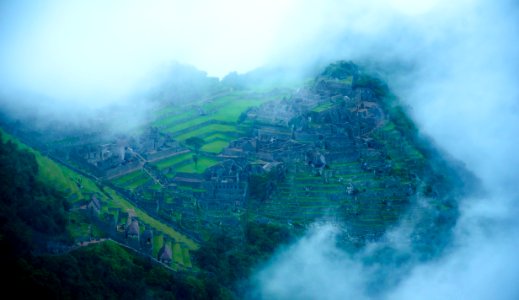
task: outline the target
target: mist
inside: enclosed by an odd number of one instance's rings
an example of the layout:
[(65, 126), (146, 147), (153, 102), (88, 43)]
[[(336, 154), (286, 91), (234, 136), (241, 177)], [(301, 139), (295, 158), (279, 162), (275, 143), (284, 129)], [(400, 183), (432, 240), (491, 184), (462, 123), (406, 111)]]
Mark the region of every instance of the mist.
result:
[[(394, 266), (368, 265), (363, 262), (372, 255), (371, 249), (389, 246), (409, 255), (406, 245), (408, 222), (404, 221), (379, 241), (368, 244), (364, 250), (354, 255), (343, 251), (338, 247), (340, 227), (330, 224), (320, 224), (309, 230), (306, 236), (287, 249), (281, 250), (266, 264), (260, 267), (253, 280), (257, 288), (252, 298), (275, 299), (519, 299), (519, 264), (516, 253), (519, 245), (518, 214), (517, 203), (519, 195), (516, 185), (519, 179), (519, 145), (516, 137), (519, 130), (518, 106), (519, 102), (519, 17), (517, 5), (511, 1), (476, 1), (431, 1), (419, 7), (388, 6), (376, 1), (360, 4), (342, 2), (344, 9), (337, 5), (319, 6), (320, 11), (332, 12), (325, 17), (314, 19), (323, 28), (328, 28), (320, 54), (312, 53), (321, 59), (335, 59), (341, 56), (364, 62), (385, 77), (393, 90), (408, 107), (408, 111), (424, 134), (432, 138), (437, 145), (462, 163), (480, 179), (484, 192), (469, 196), (460, 203), (461, 215), (454, 230), (454, 240), (443, 255), (429, 262), (415, 262), (408, 266)], [(376, 293), (370, 292), (372, 282), (379, 271), (396, 280)], [(309, 44), (319, 40), (308, 40)]]
[(36, 3), (32, 1), (19, 1), (1, 4), (0, 42), (3, 46), (0, 55), (2, 85), (3, 91), (24, 92), (45, 96), (66, 103), (71, 102), (89, 107), (96, 107), (125, 101), (152, 81), (157, 69), (174, 61), (193, 65), (213, 76), (222, 77), (231, 71), (245, 72), (264, 64), (272, 46), (271, 32), (275, 32), (281, 16), (285, 11), (284, 5), (269, 1), (243, 3), (239, 1), (228, 0), (215, 2), (209, 1), (101, 1), (51, 1)]
[(425, 263), (417, 263), (404, 270), (396, 268), (384, 270), (398, 279), (377, 296), (366, 292), (377, 270), (362, 263), (362, 259), (370, 255), (369, 249), (391, 244), (405, 250), (405, 226), (392, 230), (384, 239), (368, 246), (366, 252), (351, 256), (337, 246), (339, 228), (331, 224), (320, 224), (309, 230), (307, 235), (289, 247), (281, 250), (253, 276), (254, 297), (268, 299), (370, 299), (519, 299), (519, 262), (514, 251), (519, 245), (518, 217), (519, 145), (516, 141), (519, 130), (519, 6), (512, 1), (459, 0), (393, 1), (236, 1), (96, 1), (19, 1), (0, 4), (0, 105), (19, 115), (32, 114), (62, 122), (80, 122), (108, 108), (117, 109), (125, 118), (145, 120), (150, 102), (145, 93), (158, 82), (157, 71), (173, 62), (189, 64), (220, 78), (232, 71), (243, 73), (265, 65), (283, 65), (301, 70), (340, 59), (354, 60), (371, 68), (386, 80), (394, 93), (409, 107), (408, 111), (422, 132), (429, 137), (444, 151), (461, 162), (480, 179), (485, 193), (466, 198), (460, 204), (462, 213), (455, 228), (453, 245), (441, 258)]

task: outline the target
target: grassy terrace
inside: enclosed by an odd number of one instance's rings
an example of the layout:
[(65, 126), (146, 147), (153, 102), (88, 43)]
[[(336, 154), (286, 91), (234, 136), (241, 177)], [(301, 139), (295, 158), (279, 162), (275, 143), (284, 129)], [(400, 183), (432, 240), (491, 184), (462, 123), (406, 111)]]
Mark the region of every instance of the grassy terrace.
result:
[(351, 85), (353, 81), (353, 76), (348, 76), (348, 77), (342, 80), (339, 81), (343, 84)]
[(243, 131), (238, 128), (234, 125), (214, 124), (209, 124), (201, 128), (188, 132), (177, 137), (178, 140), (183, 141), (191, 137), (197, 136), (198, 137), (204, 137), (214, 133), (242, 133)]
[[(152, 123), (153, 125), (163, 127), (165, 131), (172, 133), (213, 120), (218, 121), (222, 121), (234, 123), (239, 119), (240, 114), (250, 107), (257, 106), (264, 102), (272, 99), (268, 98), (257, 98), (248, 97), (243, 93), (234, 93), (225, 96), (219, 97), (210, 101), (206, 101), (199, 105), (200, 109), (207, 113), (204, 115), (199, 115), (197, 107), (186, 107), (180, 108), (181, 111), (177, 114), (173, 115), (165, 113), (159, 113), (159, 119)], [(170, 111), (168, 107), (162, 110)]]
[(397, 130), (396, 131), (396, 126), (393, 122), (389, 121), (374, 134), (375, 138), (382, 140), (387, 144), (391, 146), (387, 149), (390, 157), (392, 158), (393, 164), (397, 169), (403, 167), (406, 163), (413, 162), (422, 162), (425, 158), (421, 151), (414, 146), (410, 141)]
[(183, 161), (192, 159), (193, 153), (189, 152), (181, 154), (180, 155), (172, 156), (163, 160), (153, 163), (159, 170), (163, 170), (168, 168)]
[[(229, 143), (240, 135), (244, 133), (245, 128), (237, 122), (241, 114), (247, 109), (273, 99), (265, 97), (249, 97), (243, 92), (237, 92), (205, 101), (199, 101), (195, 104), (204, 111), (207, 115), (200, 115), (197, 107), (192, 105), (186, 105), (179, 107), (168, 106), (156, 112), (157, 120), (151, 124), (159, 127), (166, 132), (179, 135), (174, 138), (180, 141), (184, 141), (191, 137), (205, 138), (206, 144), (199, 150), (203, 152), (216, 154), (221, 152)], [(219, 161), (201, 154), (196, 167), (192, 159), (193, 153), (185, 153), (180, 155), (169, 157), (153, 163), (160, 171), (173, 167), (173, 172), (165, 175), (172, 178), (174, 172), (202, 173), (209, 167), (215, 165)], [(150, 178), (141, 172), (134, 172), (115, 179), (114, 183), (124, 188), (132, 190), (149, 182)], [(224, 124), (213, 122), (225, 122)]]
[(113, 182), (118, 185), (123, 185), (129, 182), (131, 182), (135, 180), (139, 177), (140, 177), (142, 172), (139, 170), (135, 171), (134, 171), (121, 176), (114, 179)]
[[(90, 179), (79, 174), (57, 163), (22, 143), (17, 140), (0, 129), (3, 140), (10, 140), (18, 145), (21, 149), (26, 149), (35, 155), (39, 168), (39, 179), (65, 193), (73, 202), (85, 199), (89, 199), (93, 193), (105, 196), (101, 197), (102, 211), (106, 212), (112, 209), (120, 209), (123, 211), (134, 210), (136, 215), (141, 221), (162, 232), (175, 241), (181, 242), (187, 247), (187, 251), (197, 249), (198, 245), (191, 239), (152, 217), (142, 210), (134, 206), (115, 191), (107, 187), (100, 188), (97, 184)], [(117, 179), (124, 183), (128, 183), (142, 175), (142, 171), (137, 171), (125, 175)], [(85, 232), (85, 223), (79, 222), (75, 224), (75, 228), (70, 228), (74, 232)], [(72, 216), (77, 221), (82, 220), (77, 216)], [(184, 266), (184, 259), (178, 263)], [(81, 181), (81, 187), (76, 183)]]
[(335, 104), (331, 102), (325, 102), (320, 104), (311, 110), (314, 112), (322, 112), (327, 110), (335, 106)]
[(190, 157), (190, 162), (187, 164), (182, 166), (175, 170), (175, 171), (179, 172), (190, 173), (202, 173), (208, 168), (218, 163), (218, 160), (208, 157), (200, 156), (198, 160), (196, 167), (194, 162)]
[[(398, 205), (394, 204), (392, 210), (386, 211), (382, 205), (381, 199), (389, 199), (394, 191), (380, 188), (372, 172), (363, 171), (359, 163), (355, 161), (337, 161), (329, 166), (335, 171), (335, 177), (331, 179), (329, 183), (325, 183), (321, 177), (313, 176), (306, 171), (296, 173), (293, 168), (289, 168), (289, 172), (284, 183), (280, 184), (274, 196), (260, 207), (258, 213), (282, 222), (286, 222), (286, 216), (297, 216), (289, 219), (299, 222), (307, 223), (328, 215), (335, 215), (342, 205), (350, 206), (351, 199), (345, 195), (347, 185), (350, 181), (362, 193), (358, 194), (358, 200), (370, 206), (363, 213), (361, 218), (355, 220), (356, 226), (361, 229), (371, 226), (383, 228), (388, 224), (396, 220), (397, 211), (401, 209)], [(338, 182), (341, 177), (343, 182)]]
[(208, 143), (215, 141), (230, 141), (234, 139), (234, 137), (228, 134), (224, 133), (215, 133), (205, 137), (204, 140)]
[(220, 153), (223, 149), (229, 145), (229, 143), (225, 141), (217, 140), (215, 141), (214, 141), (204, 145), (201, 149), (201, 151), (203, 151), (213, 153)]
[(148, 175), (148, 174), (141, 170), (137, 170), (137, 171), (132, 172), (122, 176), (112, 181), (114, 184), (118, 186), (126, 189), (133, 190), (140, 186), (149, 182), (152, 180)]
[[(246, 132), (247, 127), (246, 123), (239, 124), (240, 115), (249, 108), (277, 98), (273, 96), (263, 97), (257, 94), (253, 95), (248, 92), (240, 91), (210, 99), (198, 101), (178, 107), (167, 106), (156, 112), (157, 119), (151, 124), (159, 127), (162, 131), (172, 134), (178, 140), (182, 142), (191, 137), (199, 137), (204, 139), (205, 143), (200, 150), (204, 153), (216, 154), (221, 152), (230, 142)], [(193, 153), (187, 153), (167, 158), (153, 163), (160, 171), (172, 168), (173, 172), (165, 175), (171, 178), (175, 172), (202, 173), (209, 167), (217, 164), (218, 160), (201, 154), (196, 167), (192, 159)], [(134, 189), (136, 185), (147, 183), (143, 178), (118, 178), (126, 187), (130, 186)], [(200, 115), (199, 111), (203, 111), (206, 115)]]

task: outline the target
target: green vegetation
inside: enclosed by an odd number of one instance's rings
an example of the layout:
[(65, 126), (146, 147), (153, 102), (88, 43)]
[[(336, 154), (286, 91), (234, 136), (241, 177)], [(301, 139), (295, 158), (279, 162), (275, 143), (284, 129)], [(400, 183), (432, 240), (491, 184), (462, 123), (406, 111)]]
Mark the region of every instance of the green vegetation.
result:
[(158, 230), (163, 232), (171, 238), (177, 241), (181, 241), (186, 244), (189, 249), (194, 250), (198, 248), (198, 246), (195, 242), (154, 218), (150, 216), (142, 210), (134, 206), (118, 194), (113, 190), (109, 188), (104, 188), (105, 192), (111, 197), (111, 204), (115, 207), (120, 208), (124, 210), (133, 210), (138, 218), (143, 222)]
[[(271, 100), (280, 98), (287, 95), (287, 91), (282, 91), (275, 89), (275, 85), (271, 83), (268, 88), (258, 92), (244, 89), (221, 91), (199, 97), (188, 102), (182, 102), (174, 107), (166, 105), (154, 113), (157, 119), (150, 124), (163, 132), (171, 134), (174, 138), (190, 148), (192, 152), (166, 158), (152, 163), (165, 178), (172, 179), (179, 173), (194, 173), (201, 174), (208, 168), (218, 163), (218, 159), (213, 158), (212, 154), (218, 154), (233, 140), (246, 134), (250, 128), (252, 123), (247, 121), (245, 112), (250, 108)], [(120, 187), (134, 192), (140, 187), (150, 184), (146, 176), (127, 175), (117, 179), (113, 183)]]
[[(211, 236), (209, 240), (201, 245), (201, 247), (194, 255), (197, 265), (203, 269), (215, 275), (218, 283), (224, 286), (232, 286), (241, 279), (248, 278), (254, 266), (264, 261), (281, 245), (287, 243), (291, 240), (291, 236), (287, 228), (273, 225), (248, 222), (245, 227), (244, 243), (232, 239), (228, 235), (221, 233)], [(238, 294), (246, 293), (247, 291), (238, 287)]]
[[(59, 236), (65, 241), (70, 242), (69, 235), (66, 231), (66, 212), (71, 206), (66, 200), (61, 192), (44, 184), (37, 176), (39, 169), (34, 154), (26, 150), (20, 150), (17, 145), (10, 141), (2, 142), (0, 144), (0, 195), (0, 217), (1, 243), (12, 240), (19, 246), (24, 245), (30, 248), (34, 242), (33, 237), (38, 234)], [(24, 249), (17, 249), (24, 252)]]
[[(10, 136), (6, 134), (1, 134), (2, 140), (8, 140), (10, 144), (17, 145), (22, 149), (33, 155), (36, 160), (38, 167), (38, 172), (34, 173), (41, 182), (59, 191), (65, 195), (76, 200), (87, 199), (93, 194), (104, 195), (110, 200), (101, 202), (105, 209), (112, 208), (118, 208), (123, 211), (134, 210), (140, 220), (158, 230), (163, 232), (171, 238), (177, 241), (182, 241), (191, 250), (197, 249), (198, 245), (192, 240), (152, 217), (142, 210), (136, 207), (121, 196), (115, 191), (108, 187), (99, 188), (98, 185), (88, 178), (78, 174), (71, 170), (58, 164)], [(141, 175), (144, 172), (138, 171)]]
[(316, 107), (311, 110), (314, 112), (322, 112), (327, 110), (335, 106), (335, 104), (331, 102), (326, 102), (322, 103)]
[(321, 75), (329, 77), (333, 79), (345, 80), (349, 80), (355, 75), (359, 73), (359, 69), (357, 65), (349, 61), (338, 61), (327, 66)]
[[(233, 283), (249, 275), (254, 265), (267, 258), (279, 244), (288, 242), (289, 234), (286, 229), (270, 225), (249, 223), (246, 228), (246, 244), (240, 243), (224, 235), (216, 235), (206, 242), (195, 254), (197, 265), (215, 275), (209, 278), (200, 273), (195, 276), (189, 275), (175, 275), (146, 259), (110, 241), (95, 244), (57, 256), (31, 256), (32, 247), (31, 232), (38, 232), (55, 235), (64, 235), (66, 204), (57, 191), (49, 190), (36, 179), (38, 169), (35, 156), (26, 150), (20, 152), (12, 141), (1, 144), (0, 153), (0, 169), (2, 193), (8, 197), (2, 198), (0, 214), (2, 239), (0, 241), (4, 261), (2, 265), (4, 272), (9, 272), (7, 290), (23, 285), (24, 289), (15, 291), (18, 296), (25, 296), (26, 292), (38, 292), (40, 297), (68, 299), (101, 298), (135, 298), (226, 299), (232, 297), (232, 293), (224, 287), (233, 287)], [(191, 267), (189, 248), (196, 249), (190, 241), (176, 235), (172, 229), (163, 226), (139, 210), (134, 209), (139, 219), (174, 237), (175, 241), (172, 245), (174, 260), (181, 265)], [(111, 203), (122, 208), (132, 208), (131, 205), (109, 188), (104, 188), (104, 192), (112, 198)], [(152, 241), (156, 248), (162, 245), (162, 239), (158, 237)], [(26, 205), (20, 206), (20, 198)], [(244, 291), (235, 290), (236, 295)], [(181, 248), (180, 243), (188, 246)]]
[[(136, 255), (109, 241), (94, 245), (57, 256), (33, 256), (33, 251), (43, 247), (49, 240), (68, 248), (73, 243), (67, 230), (67, 222), (77, 222), (86, 232), (88, 227), (80, 215), (68, 213), (70, 207), (61, 192), (47, 185), (39, 179), (40, 170), (34, 153), (26, 149), (20, 150), (16, 144), (2, 135), (0, 146), (0, 187), (2, 196), (0, 201), (0, 252), (3, 258), (2, 267), (4, 274), (8, 274), (4, 292), (10, 292), (22, 297), (28, 293), (38, 293), (39, 297), (68, 299), (101, 298), (146, 298), (167, 297), (187, 299), (228, 298), (230, 293), (219, 287), (210, 279), (199, 277), (174, 275), (157, 265), (152, 264), (149, 259)], [(143, 221), (187, 246), (182, 249), (178, 259), (182, 266), (191, 267), (189, 249), (196, 250), (198, 245), (135, 208), (136, 215)], [(131, 205), (109, 188), (103, 190), (111, 199), (110, 204), (114, 207), (133, 209)], [(59, 170), (63, 167), (54, 166)]]
[(67, 168), (63, 167), (52, 160), (20, 142), (15, 138), (0, 129), (0, 133), (2, 141), (9, 141), (24, 150), (32, 154), (36, 160), (38, 167), (37, 178), (43, 183), (65, 194), (70, 199), (82, 199), (87, 198), (91, 193), (100, 192), (96, 184), (86, 177), (76, 173)]
[(192, 154), (188, 152), (189, 153), (185, 153), (178, 155), (172, 156), (166, 159), (153, 163), (159, 170), (163, 170), (181, 162), (187, 160), (191, 157)]
[(180, 167), (176, 170), (177, 172), (190, 173), (201, 173), (205, 172), (206, 169), (218, 163), (218, 160), (208, 157), (202, 156), (198, 156), (198, 161), (195, 165), (195, 161), (191, 161), (191, 163), (184, 165)]
[(107, 242), (91, 245), (64, 255), (56, 256), (29, 257), (25, 259), (20, 259), (10, 265), (18, 270), (3, 269), (11, 272), (7, 279), (6, 288), (19, 297), (29, 297), (35, 294), (44, 299), (170, 299), (230, 299), (230, 292), (219, 286), (211, 279), (200, 276), (194, 276), (174, 274), (149, 260), (133, 253), (108, 240)]
[(141, 170), (137, 170), (126, 174), (116, 178), (114, 181), (117, 185), (123, 185), (129, 182), (131, 182), (135, 180), (142, 175), (142, 171)]
[(269, 197), (271, 193), (276, 187), (279, 181), (273, 171), (268, 173), (260, 175), (252, 174), (249, 181), (250, 185), (249, 193), (251, 198), (257, 199), (261, 201), (265, 201)]
[(220, 153), (224, 148), (228, 146), (229, 143), (225, 141), (216, 140), (216, 141), (209, 143), (205, 145), (200, 149), (205, 152), (216, 153)]
[[(354, 126), (362, 126), (362, 120), (351, 117), (347, 123), (336, 122), (333, 128), (330, 123), (341, 119), (334, 113), (351, 111), (346, 102), (331, 100), (319, 104), (309, 112), (314, 115), (332, 109), (338, 109), (312, 119), (312, 132), (332, 154), (325, 159), (330, 161), (319, 170), (308, 159), (320, 148), (310, 135), (301, 144), (311, 145), (303, 151), (291, 150), (297, 160), (287, 160), (278, 170), (263, 173), (272, 166), (259, 162), (246, 177), (248, 181), (247, 200), (244, 206), (208, 208), (197, 197), (206, 191), (207, 182), (199, 183), (200, 174), (223, 159), (217, 155), (233, 140), (252, 131), (257, 121), (247, 118), (247, 110), (284, 93), (270, 89), (268, 94), (252, 93), (246, 80), (235, 74), (226, 79), (230, 91), (216, 89), (213, 80), (204, 81), (200, 91), (183, 90), (186, 102), (178, 106), (166, 105), (156, 113), (157, 120), (153, 122), (162, 141), (164, 131), (192, 150), (146, 164), (144, 168), (112, 179), (109, 185), (92, 177), (83, 176), (27, 147), (8, 135), (1, 135), (3, 142), (0, 151), (0, 178), (2, 186), (0, 205), (0, 252), (7, 261), (2, 268), (15, 274), (10, 279), (46, 296), (57, 298), (176, 298), (185, 299), (247, 297), (247, 280), (255, 266), (265, 262), (279, 246), (287, 243), (300, 228), (330, 213), (343, 220), (350, 236), (356, 239), (355, 246), (382, 235), (387, 228), (397, 223), (416, 193), (432, 199), (428, 206), (437, 209), (430, 216), (435, 229), (447, 231), (453, 226), (457, 212), (455, 204), (437, 196), (449, 190), (454, 174), (441, 175), (434, 168), (442, 164), (429, 161), (435, 154), (418, 139), (414, 125), (381, 81), (366, 74), (351, 62), (339, 62), (329, 66), (322, 74), (326, 80), (374, 90), (384, 114), (374, 128), (356, 132)], [(115, 236), (83, 211), (86, 202), (93, 194), (101, 201), (101, 217), (121, 223), (125, 221), (128, 213), (137, 217), (142, 227), (153, 231), (153, 258), (165, 242), (171, 246), (173, 262), (165, 269), (146, 256), (140, 256), (110, 240), (77, 249), (68, 248), (75, 238)], [(423, 232), (413, 232), (413, 247), (424, 249), (423, 253), (429, 253), (446, 242), (446, 237), (425, 232), (432, 227), (424, 227)], [(62, 255), (34, 255), (49, 241), (66, 248)], [(335, 140), (340, 133), (354, 140), (353, 153), (336, 151), (338, 147), (348, 148)], [(226, 188), (242, 191), (238, 183), (216, 186), (226, 192)], [(179, 150), (171, 148), (161, 153), (146, 153), (153, 157)], [(181, 228), (196, 238), (197, 242), (173, 228)], [(71, 143), (74, 139), (65, 139), (57, 143)], [(166, 91), (163, 96), (166, 100), (173, 96)], [(158, 202), (161, 208), (154, 218)], [(158, 151), (165, 149), (159, 144)], [(195, 72), (194, 77), (203, 76)]]
[(193, 148), (193, 149), (197, 155), (200, 149), (205, 143), (205, 141), (201, 138), (193, 136), (185, 140), (186, 145)]
[(140, 176), (139, 176), (130, 182), (126, 183), (128, 184), (123, 185), (124, 187), (130, 190), (133, 190), (144, 184), (145, 184), (151, 181), (151, 179), (146, 173), (141, 171), (141, 172)]
[(231, 125), (219, 124), (211, 124), (204, 127), (188, 132), (177, 137), (179, 140), (183, 141), (188, 139), (192, 137), (203, 137), (210, 134), (217, 133), (225, 133), (234, 132), (238, 133), (243, 132), (235, 126)]

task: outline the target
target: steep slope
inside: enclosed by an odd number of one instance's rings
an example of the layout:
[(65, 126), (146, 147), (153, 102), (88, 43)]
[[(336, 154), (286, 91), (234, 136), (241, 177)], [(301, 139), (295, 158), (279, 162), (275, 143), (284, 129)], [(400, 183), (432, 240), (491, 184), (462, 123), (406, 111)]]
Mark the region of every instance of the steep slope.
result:
[[(166, 224), (152, 217), (127, 200), (112, 189), (57, 163), (2, 131), (2, 140), (10, 141), (35, 156), (38, 171), (36, 175), (39, 181), (59, 191), (66, 197), (71, 208), (67, 216), (68, 222), (66, 226), (73, 238), (78, 242), (89, 241), (93, 239), (113, 238), (124, 243), (131, 243), (130, 239), (124, 238), (124, 234), (116, 231), (115, 225), (111, 228), (106, 228), (106, 222), (101, 222), (103, 217), (111, 217), (110, 221), (117, 224), (126, 222), (127, 216), (133, 216), (138, 219), (141, 225), (140, 231), (144, 232), (145, 227), (154, 232), (154, 239), (153, 243), (158, 244), (150, 254), (155, 257), (163, 240), (172, 243), (172, 247), (178, 247), (184, 254), (174, 255), (170, 266), (176, 268), (191, 268), (189, 251), (197, 250), (198, 246), (193, 240), (178, 232)], [(93, 197), (98, 199), (100, 207), (97, 213), (99, 217), (92, 218), (88, 205)], [(129, 244), (138, 250), (142, 250), (140, 246)], [(53, 251), (58, 249), (48, 249)]]
[(305, 224), (324, 218), (346, 223), (350, 239), (354, 242), (376, 239), (393, 226), (397, 225), (414, 206), (421, 205), (421, 215), (428, 216), (424, 222), (437, 228), (437, 236), (416, 234), (416, 243), (425, 245), (430, 238), (444, 239), (457, 218), (457, 195), (462, 192), (462, 169), (447, 161), (431, 146), (431, 142), (420, 136), (403, 109), (384, 83), (360, 70), (356, 65), (346, 62), (338, 62), (327, 67), (311, 86), (300, 91), (289, 99), (264, 105), (254, 112), (256, 139), (258, 143), (257, 158), (264, 158), (269, 154), (286, 165), (284, 179), (267, 200), (252, 202), (256, 214), (284, 223)]
[(258, 88), (238, 75), (214, 85), (202, 95), (188, 93), (190, 99), (179, 103), (161, 102), (150, 122), (135, 132), (113, 135), (97, 132), (74, 132), (49, 134), (19, 123), (7, 127), (18, 134), (24, 141), (45, 152), (48, 157), (32, 149), (40, 168), (39, 179), (59, 189), (71, 203), (68, 226), (78, 246), (108, 237), (162, 263), (174, 270), (216, 275), (218, 284), (235, 288), (234, 283), (248, 277), (254, 265), (264, 260), (280, 245), (299, 235), (314, 222), (329, 221), (342, 225), (341, 247), (357, 252), (371, 242), (378, 241), (395, 228), (408, 230), (413, 256), (402, 257), (392, 249), (384, 249), (374, 255), (372, 263), (402, 264), (413, 259), (433, 259), (448, 246), (458, 215), (458, 200), (470, 175), (455, 162), (449, 160), (426, 138), (420, 135), (398, 100), (383, 82), (352, 63), (341, 61), (330, 65), (312, 80), (280, 88), (270, 84)]

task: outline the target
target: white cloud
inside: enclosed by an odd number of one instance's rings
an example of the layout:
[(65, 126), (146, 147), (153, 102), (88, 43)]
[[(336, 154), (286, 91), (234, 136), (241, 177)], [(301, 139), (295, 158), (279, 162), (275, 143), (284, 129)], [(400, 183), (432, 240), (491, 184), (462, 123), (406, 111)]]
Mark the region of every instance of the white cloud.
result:
[[(359, 4), (349, 2), (343, 8), (331, 7), (343, 20), (320, 18), (321, 27), (329, 29), (324, 36), (333, 44), (323, 51), (315, 53), (329, 59), (342, 57), (367, 61), (384, 66), (401, 63), (408, 67), (404, 71), (390, 70), (387, 80), (398, 96), (413, 108), (410, 112), (422, 131), (433, 138), (437, 145), (461, 161), (482, 180), (486, 195), (464, 199), (460, 204), (462, 214), (455, 228), (455, 239), (452, 248), (438, 260), (413, 265), (406, 271), (389, 265), (379, 270), (397, 279), (383, 293), (375, 295), (366, 293), (367, 285), (363, 284), (377, 279), (373, 270), (366, 270), (361, 258), (371, 255), (368, 251), (348, 260), (354, 267), (343, 267), (347, 253), (338, 254), (336, 258), (323, 255), (323, 251), (342, 251), (332, 243), (307, 243), (322, 234), (312, 231), (301, 241), (275, 258), (258, 273), (262, 280), (258, 286), (260, 295), (266, 299), (292, 299), (291, 295), (311, 295), (317, 298), (344, 299), (370, 298), (383, 299), (518, 299), (519, 291), (515, 283), (519, 277), (519, 266), (515, 254), (519, 241), (516, 203), (519, 199), (516, 183), (519, 179), (519, 145), (516, 137), (519, 130), (519, 87), (516, 82), (519, 78), (519, 17), (517, 5), (511, 1), (433, 1), (424, 6), (414, 7), (405, 2), (393, 1), (389, 7), (376, 1)], [(310, 261), (317, 260), (321, 262), (305, 274), (302, 269), (294, 276), (282, 278), (283, 271), (305, 263), (297, 259), (303, 255)], [(405, 238), (405, 226), (390, 234)], [(389, 238), (369, 247), (387, 244), (394, 246)], [(277, 293), (268, 288), (273, 284), (271, 278), (276, 278)], [(358, 276), (354, 284), (342, 279)], [(409, 251), (403, 244), (402, 253)], [(330, 276), (323, 279), (329, 268)]]
[(274, 36), (292, 2), (227, 0), (221, 1), (100, 1), (51, 1), (42, 4), (26, 1), (10, 4), (3, 3), (4, 21), (0, 23), (4, 29), (0, 33), (0, 41), (4, 46), (0, 53), (0, 61), (3, 67), (0, 73), (3, 89), (39, 94), (63, 101), (97, 106), (127, 100), (133, 92), (140, 89), (150, 74), (163, 64), (175, 61), (192, 64), (214, 76), (222, 76), (233, 70), (244, 72), (266, 63), (274, 45)]

